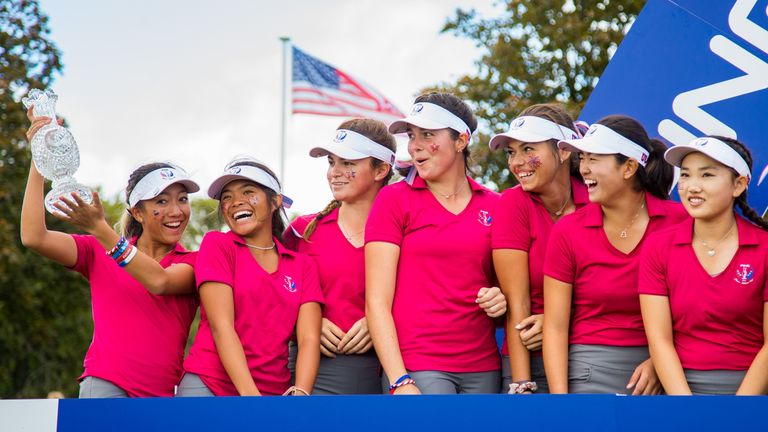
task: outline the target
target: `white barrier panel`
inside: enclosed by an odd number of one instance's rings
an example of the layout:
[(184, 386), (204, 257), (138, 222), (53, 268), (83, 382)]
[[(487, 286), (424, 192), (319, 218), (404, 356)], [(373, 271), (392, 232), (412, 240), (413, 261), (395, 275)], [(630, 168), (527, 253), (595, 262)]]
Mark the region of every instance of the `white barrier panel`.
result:
[(59, 401), (56, 399), (41, 399), (37, 400), (0, 400), (0, 431), (5, 432), (56, 432), (57, 428), (58, 412), (58, 407)]

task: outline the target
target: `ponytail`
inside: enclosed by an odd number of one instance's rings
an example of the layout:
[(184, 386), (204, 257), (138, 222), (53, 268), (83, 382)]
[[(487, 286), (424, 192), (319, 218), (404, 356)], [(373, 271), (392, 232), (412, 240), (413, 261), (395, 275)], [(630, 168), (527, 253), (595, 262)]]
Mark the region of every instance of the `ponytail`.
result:
[(310, 237), (314, 232), (320, 220), (321, 220), (333, 211), (341, 206), (341, 202), (336, 200), (332, 200), (323, 210), (316, 215), (310, 223), (306, 227), (302, 236), (305, 241), (310, 242)]

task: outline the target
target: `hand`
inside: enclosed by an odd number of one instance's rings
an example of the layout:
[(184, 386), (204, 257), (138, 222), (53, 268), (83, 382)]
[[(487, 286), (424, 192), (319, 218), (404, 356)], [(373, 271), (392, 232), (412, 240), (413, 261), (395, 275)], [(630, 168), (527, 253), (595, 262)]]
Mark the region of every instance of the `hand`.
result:
[(489, 317), (494, 318), (504, 315), (507, 309), (506, 300), (499, 287), (483, 287), (478, 291), (477, 298), (475, 301), (486, 313)]
[[(26, 135), (28, 142), (30, 142), (34, 136), (41, 128), (50, 123), (51, 123), (52, 119), (48, 117), (34, 117), (33, 112), (34, 107), (30, 107), (27, 111), (27, 116), (31, 123), (30, 127), (27, 132)], [(63, 125), (63, 120), (58, 118), (58, 124)]]
[(341, 329), (328, 319), (322, 317), (320, 345), (320, 350), (322, 354), (333, 359), (340, 353), (337, 347), (338, 347), (345, 334)]
[(519, 332), (519, 336), (523, 344), (529, 351), (541, 350), (543, 338), (543, 314), (538, 314), (536, 315), (532, 315), (524, 319), (514, 327), (521, 332)]
[(95, 190), (92, 196), (93, 200), (93, 204), (89, 204), (83, 201), (74, 191), (69, 198), (65, 196), (60, 197), (58, 202), (53, 204), (60, 211), (53, 214), (56, 218), (78, 227), (92, 235), (102, 224), (106, 224), (104, 209), (98, 194)]
[(367, 319), (363, 317), (354, 324), (343, 337), (338, 345), (337, 349), (339, 353), (348, 354), (361, 354), (367, 352), (373, 345), (369, 332), (367, 323)]
[(394, 395), (418, 395), (422, 394), (419, 389), (415, 384), (408, 384), (410, 385), (405, 385), (397, 388), (393, 394)]
[(661, 384), (658, 378), (654, 367), (650, 358), (640, 364), (635, 370), (626, 387), (628, 389), (634, 388), (632, 395), (656, 395), (660, 393), (661, 389)]

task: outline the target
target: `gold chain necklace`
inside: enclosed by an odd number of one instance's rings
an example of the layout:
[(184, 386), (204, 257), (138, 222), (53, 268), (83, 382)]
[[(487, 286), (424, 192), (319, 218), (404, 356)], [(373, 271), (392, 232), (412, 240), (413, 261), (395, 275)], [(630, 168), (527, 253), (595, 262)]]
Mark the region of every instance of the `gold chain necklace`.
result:
[(641, 198), (641, 204), (637, 211), (628, 224), (624, 229), (620, 231), (619, 238), (625, 239), (629, 237), (629, 231), (634, 224), (640, 213), (645, 206), (645, 195), (643, 194)]

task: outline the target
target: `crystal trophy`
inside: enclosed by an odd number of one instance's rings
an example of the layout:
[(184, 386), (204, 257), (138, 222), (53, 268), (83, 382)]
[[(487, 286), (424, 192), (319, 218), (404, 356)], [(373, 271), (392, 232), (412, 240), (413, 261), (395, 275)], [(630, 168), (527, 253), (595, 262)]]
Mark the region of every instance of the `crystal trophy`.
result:
[(76, 182), (73, 176), (80, 164), (79, 153), (75, 139), (69, 130), (58, 124), (55, 113), (55, 105), (58, 98), (49, 88), (44, 91), (34, 89), (29, 92), (28, 96), (22, 99), (23, 104), (26, 108), (33, 107), (33, 116), (38, 117), (48, 117), (53, 120), (36, 132), (31, 141), (32, 157), (36, 167), (43, 177), (52, 181), (52, 188), (45, 197), (45, 207), (49, 213), (60, 213), (54, 205), (62, 196), (69, 198), (74, 191), (85, 203), (92, 203), (92, 193), (89, 188)]

